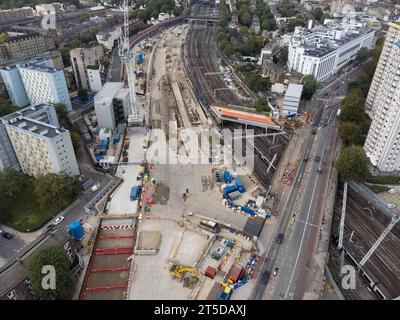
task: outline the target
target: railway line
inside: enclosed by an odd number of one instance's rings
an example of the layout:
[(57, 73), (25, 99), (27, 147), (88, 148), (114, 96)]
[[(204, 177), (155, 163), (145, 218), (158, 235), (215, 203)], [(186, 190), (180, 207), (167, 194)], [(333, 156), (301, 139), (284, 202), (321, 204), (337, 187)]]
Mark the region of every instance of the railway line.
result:
[[(365, 201), (354, 195), (354, 191), (349, 191), (347, 199), (346, 210), (344, 233), (344, 241), (346, 249), (351, 252), (354, 259), (359, 262), (372, 246), (386, 227), (390, 220), (388, 217), (376, 210)], [(382, 242), (370, 258), (365, 265), (365, 269), (369, 271), (393, 298), (400, 295), (400, 234), (398, 224)], [(335, 205), (334, 225), (339, 226), (342, 207), (342, 199), (340, 196)]]

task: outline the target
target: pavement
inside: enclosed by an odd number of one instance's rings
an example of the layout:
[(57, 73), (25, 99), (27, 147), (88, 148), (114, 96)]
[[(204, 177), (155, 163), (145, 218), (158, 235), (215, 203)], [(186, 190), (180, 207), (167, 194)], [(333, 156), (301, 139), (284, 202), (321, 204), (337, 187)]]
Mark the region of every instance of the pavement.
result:
[[(264, 242), (267, 237), (263, 235), (264, 229), (259, 240), (262, 248), (267, 248), (263, 266), (259, 274), (269, 270), (271, 277), (268, 284), (262, 284), (259, 278), (253, 294), (253, 299), (292, 299), (317, 298), (315, 282), (310, 280), (310, 276), (316, 269), (314, 262), (323, 270), (325, 263), (323, 256), (314, 257), (318, 245), (323, 215), (326, 199), (329, 193), (330, 169), (333, 165), (337, 127), (336, 116), (339, 105), (337, 98), (345, 93), (347, 82), (356, 78), (359, 68), (354, 68), (327, 85), (315, 94), (307, 109), (313, 114), (311, 127), (317, 128), (316, 134), (312, 136), (310, 127), (305, 127), (302, 136), (304, 143), (296, 142), (302, 146), (302, 157), (291, 152), (293, 162), (297, 163), (296, 176), (292, 187), (274, 190), (274, 182), (272, 191), (278, 194), (280, 218), (273, 235), (269, 237), (269, 242)], [(278, 233), (284, 233), (284, 239), (282, 244), (277, 244), (275, 240)], [(278, 266), (279, 272), (277, 277), (272, 277), (272, 272)], [(302, 160), (303, 156), (310, 152), (309, 160), (306, 162)], [(310, 289), (313, 294), (305, 296), (306, 291)], [(280, 168), (285, 167), (286, 163), (281, 161)], [(276, 176), (281, 177), (281, 171), (277, 170)], [(322, 159), (319, 161), (314, 160), (317, 155)], [(318, 284), (323, 284), (323, 280), (317, 280)], [(317, 172), (319, 168), (323, 169), (321, 173)]]

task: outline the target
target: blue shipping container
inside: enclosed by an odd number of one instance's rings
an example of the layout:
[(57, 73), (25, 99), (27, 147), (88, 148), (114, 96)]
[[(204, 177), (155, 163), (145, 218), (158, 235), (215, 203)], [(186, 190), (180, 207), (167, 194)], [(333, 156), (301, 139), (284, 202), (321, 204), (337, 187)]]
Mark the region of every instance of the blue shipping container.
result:
[(130, 197), (131, 201), (133, 201), (137, 200), (140, 194), (141, 188), (140, 186), (133, 186), (131, 189)]
[(114, 136), (113, 141), (114, 143), (118, 143), (120, 140), (120, 134), (118, 133), (117, 132)]
[(235, 184), (233, 185), (231, 185), (224, 188), (223, 191), (224, 198), (226, 198), (228, 194), (232, 193), (233, 192), (238, 190), (238, 186)]
[(239, 179), (241, 178), (236, 177), (234, 178), (235, 182), (235, 183), (238, 187), (239, 192), (244, 193), (245, 191), (245, 189), (241, 180)]

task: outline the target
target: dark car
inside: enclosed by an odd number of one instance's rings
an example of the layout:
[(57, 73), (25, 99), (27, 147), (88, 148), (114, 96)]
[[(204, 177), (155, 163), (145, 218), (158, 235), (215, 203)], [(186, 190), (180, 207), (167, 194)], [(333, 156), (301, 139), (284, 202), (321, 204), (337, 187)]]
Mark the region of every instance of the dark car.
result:
[(276, 241), (277, 244), (281, 244), (283, 240), (284, 236), (284, 234), (283, 233), (279, 233), (277, 238)]
[(315, 135), (316, 133), (316, 128), (313, 128), (311, 132), (312, 135)]
[(270, 277), (270, 272), (266, 270), (265, 270), (262, 275), (261, 278), (261, 283), (265, 285), (267, 285)]
[(13, 235), (11, 233), (5, 232), (3, 231), (1, 234), (2, 237), (8, 240), (9, 240), (13, 238)]
[(319, 162), (320, 161), (320, 157), (318, 156), (316, 156), (314, 160), (316, 161), (314, 162)]

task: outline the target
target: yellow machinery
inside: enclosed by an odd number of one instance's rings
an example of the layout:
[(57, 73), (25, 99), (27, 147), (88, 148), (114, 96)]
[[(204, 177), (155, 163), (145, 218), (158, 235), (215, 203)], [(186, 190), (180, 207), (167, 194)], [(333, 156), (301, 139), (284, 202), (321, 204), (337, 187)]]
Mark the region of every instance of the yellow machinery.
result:
[(185, 272), (191, 272), (192, 274), (197, 276), (199, 274), (198, 270), (194, 268), (190, 268), (181, 266), (175, 264), (171, 266), (169, 270), (170, 275), (171, 275), (180, 280)]

